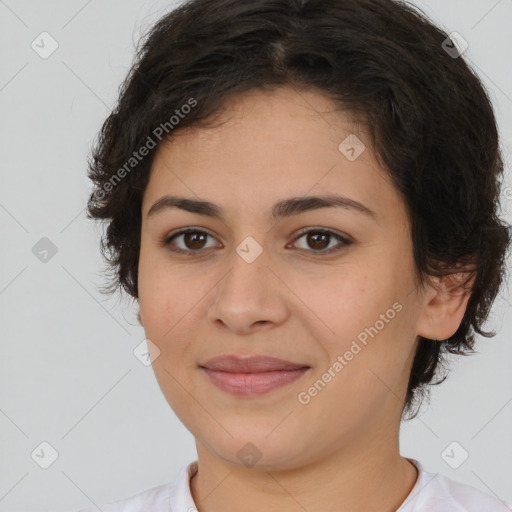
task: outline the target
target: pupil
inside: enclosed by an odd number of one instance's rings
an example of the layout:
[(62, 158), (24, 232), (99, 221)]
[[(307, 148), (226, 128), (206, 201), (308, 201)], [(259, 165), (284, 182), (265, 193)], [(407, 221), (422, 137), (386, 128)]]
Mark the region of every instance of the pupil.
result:
[[(186, 233), (185, 236), (185, 243), (188, 247), (190, 244), (190, 240), (192, 237), (192, 247), (189, 248), (196, 248), (198, 247), (194, 247), (194, 242), (196, 242), (198, 237), (199, 238), (203, 238), (204, 240), (204, 234), (202, 234), (195, 232), (191, 232), (193, 233)], [(201, 242), (199, 242), (200, 246)]]
[(312, 238), (313, 242), (312, 247), (315, 248), (324, 248), (326, 244), (318, 243), (317, 237), (321, 237), (324, 239), (324, 243), (327, 238), (327, 235), (323, 234), (317, 234), (319, 233), (312, 235), (310, 233), (308, 243)]

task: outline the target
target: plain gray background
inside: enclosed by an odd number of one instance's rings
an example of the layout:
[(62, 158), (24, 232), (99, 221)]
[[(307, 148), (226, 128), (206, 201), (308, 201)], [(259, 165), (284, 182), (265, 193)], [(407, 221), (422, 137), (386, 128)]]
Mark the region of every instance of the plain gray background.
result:
[[(193, 439), (171, 410), (160, 391), (150, 366), (144, 366), (132, 352), (146, 337), (136, 318), (136, 307), (118, 296), (107, 299), (99, 293), (104, 265), (99, 252), (100, 227), (86, 221), (84, 209), (91, 188), (86, 176), (86, 158), (99, 128), (116, 101), (118, 88), (129, 68), (140, 33), (176, 4), (170, 1), (116, 0), (28, 1), (0, 0), (0, 112), (0, 152), (1, 156), (0, 219), (2, 242), (0, 277), (1, 352), (0, 367), (0, 511), (65, 511), (124, 498), (165, 482), (173, 481), (182, 467), (196, 457)], [(478, 338), (478, 354), (457, 361), (447, 381), (433, 390), (431, 405), (425, 404), (420, 417), (402, 426), (402, 454), (420, 460), (428, 471), (439, 473), (512, 501), (512, 371), (512, 315), (507, 283), (486, 326), (497, 331), (496, 338)], [(470, 43), (465, 55), (490, 92), (500, 127), (507, 164), (506, 186), (511, 186), (510, 169), (512, 122), (511, 26), (512, 0), (432, 0), (415, 2), (449, 33), (456, 30)], [(466, 449), (470, 457), (457, 469), (452, 469), (441, 455), (454, 440), (456, 458)], [(45, 59), (30, 46), (44, 37), (47, 52), (53, 41), (40, 33), (48, 32), (59, 48)], [(51, 456), (51, 449), (41, 443), (48, 442), (59, 455), (51, 466), (44, 470), (35, 460)], [(510, 222), (512, 187), (503, 197), (504, 217)], [(55, 249), (42, 262), (37, 250), (50, 245)]]

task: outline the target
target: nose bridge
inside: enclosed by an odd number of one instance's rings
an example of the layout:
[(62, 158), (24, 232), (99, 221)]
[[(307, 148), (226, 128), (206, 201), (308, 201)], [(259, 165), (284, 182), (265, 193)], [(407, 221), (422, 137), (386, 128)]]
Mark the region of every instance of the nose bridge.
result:
[(281, 321), (286, 310), (283, 299), (279, 291), (279, 281), (271, 270), (272, 260), (268, 251), (254, 237), (247, 237), (239, 245), (235, 247), (228, 261), (229, 269), (219, 284), (209, 311), (210, 321), (220, 321), (234, 330), (246, 330), (253, 324), (258, 323), (277, 322)]
[(234, 293), (245, 300), (244, 295), (249, 295), (257, 299), (261, 292), (270, 291), (268, 280), (270, 277), (274, 278), (268, 267), (271, 263), (268, 250), (252, 236), (247, 236), (244, 240), (235, 247), (229, 259), (229, 271), (220, 284), (219, 291), (224, 294)]

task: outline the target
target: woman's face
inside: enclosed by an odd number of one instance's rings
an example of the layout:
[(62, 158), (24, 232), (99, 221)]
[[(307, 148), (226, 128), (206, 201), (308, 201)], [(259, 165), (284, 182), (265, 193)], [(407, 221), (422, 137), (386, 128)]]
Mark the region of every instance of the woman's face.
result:
[[(273, 92), (254, 91), (231, 100), (223, 125), (210, 129), (186, 129), (176, 133), (171, 142), (158, 150), (143, 200), (139, 282), (140, 316), (147, 338), (155, 345), (153, 367), (160, 386), (169, 404), (189, 431), (218, 458), (240, 465), (244, 453), (259, 459), (260, 468), (288, 468), (326, 456), (341, 448), (376, 441), (397, 430), (418, 334), (432, 336), (424, 309), (428, 299), (416, 286), (410, 229), (403, 201), (385, 173), (376, 163), (365, 133), (342, 114), (332, 112), (333, 104), (322, 94), (283, 88)], [(267, 355), (310, 367), (294, 381), (260, 394), (238, 395), (217, 387), (201, 365), (220, 355)], [(165, 195), (213, 203), (220, 212), (218, 217), (169, 206), (147, 215), (153, 204)], [(364, 206), (319, 206), (311, 200), (308, 208), (274, 207), (285, 200), (338, 195)], [(193, 227), (197, 234), (177, 235), (165, 247), (161, 242), (180, 229)], [(340, 146), (352, 133), (366, 145), (365, 149), (351, 137)]]

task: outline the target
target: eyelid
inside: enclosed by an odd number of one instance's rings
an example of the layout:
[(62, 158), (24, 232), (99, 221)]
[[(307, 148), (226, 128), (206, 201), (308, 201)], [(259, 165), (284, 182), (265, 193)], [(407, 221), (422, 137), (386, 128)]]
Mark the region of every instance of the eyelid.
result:
[[(167, 234), (161, 239), (160, 244), (163, 247), (169, 247), (171, 240), (181, 235), (186, 234), (190, 232), (197, 233), (195, 232), (203, 233), (211, 237), (216, 239), (216, 235), (214, 235), (207, 229), (196, 226), (190, 226), (178, 229)], [(193, 251), (183, 251), (186, 252), (192, 253), (194, 252), (198, 253), (200, 252), (204, 252), (204, 248), (203, 250)], [(177, 250), (172, 252), (180, 252), (180, 249)]]
[(294, 241), (301, 236), (306, 233), (311, 232), (317, 232), (326, 233), (331, 235), (335, 235), (342, 239), (347, 244), (355, 242), (350, 236), (338, 231), (337, 230), (320, 226), (307, 226), (309, 227), (302, 228), (297, 232), (295, 236)]

